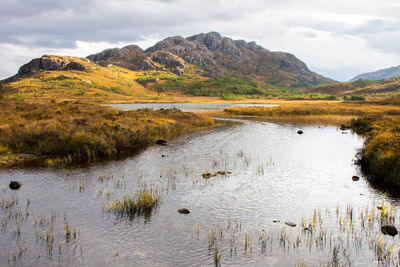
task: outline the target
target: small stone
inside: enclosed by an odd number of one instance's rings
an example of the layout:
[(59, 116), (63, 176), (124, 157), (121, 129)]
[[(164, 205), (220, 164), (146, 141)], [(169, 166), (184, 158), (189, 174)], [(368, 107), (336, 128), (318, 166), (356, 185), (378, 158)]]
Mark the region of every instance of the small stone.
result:
[(156, 144), (163, 146), (167, 146), (167, 141), (162, 139), (158, 140), (157, 139)]
[(273, 220), (273, 223), (279, 223), (281, 221), (279, 220)]
[(182, 214), (189, 214), (190, 212), (191, 211), (187, 208), (182, 208), (178, 209), (178, 212)]
[(9, 188), (12, 190), (18, 190), (22, 185), (23, 184), (19, 181), (11, 181), (9, 185)]
[(288, 221), (286, 222), (285, 223), (285, 224), (292, 227), (296, 227), (297, 224), (293, 222)]
[(303, 131), (302, 130), (298, 130), (297, 133), (301, 135), (302, 133), (303, 135)]
[(359, 177), (357, 176), (352, 176), (352, 180), (354, 181), (358, 181), (359, 179)]
[(398, 234), (398, 231), (395, 226), (389, 225), (385, 225), (381, 227), (381, 232), (385, 235), (387, 235), (394, 236)]

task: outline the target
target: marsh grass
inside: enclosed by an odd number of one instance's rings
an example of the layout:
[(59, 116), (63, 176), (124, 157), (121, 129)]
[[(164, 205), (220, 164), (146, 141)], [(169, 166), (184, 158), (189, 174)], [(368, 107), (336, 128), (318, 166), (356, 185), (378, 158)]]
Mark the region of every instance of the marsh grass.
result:
[(133, 111), (119, 111), (109, 107), (80, 103), (68, 102), (40, 104), (29, 104), (24, 102), (5, 100), (0, 100), (0, 164), (4, 166), (11, 165), (33, 157), (37, 158), (38, 163), (50, 165), (71, 164), (89, 162), (94, 162), (99, 160), (134, 154), (152, 144), (158, 139), (169, 139), (184, 133), (213, 127), (214, 123), (212, 119), (191, 113), (186, 113), (176, 109), (155, 111), (148, 109)]
[(152, 212), (152, 210), (158, 206), (161, 200), (161, 195), (157, 189), (143, 189), (136, 193), (136, 197), (135, 198), (127, 196), (123, 196), (122, 200), (118, 199), (114, 199), (114, 200), (106, 204), (105, 211), (114, 212), (123, 215), (131, 216), (138, 215), (147, 214)]
[[(300, 220), (299, 226), (292, 228), (287, 228), (282, 224), (265, 225), (265, 230), (258, 231), (254, 229), (250, 230), (239, 222), (228, 221), (226, 228), (221, 224), (214, 224), (210, 226), (208, 237), (208, 249), (215, 256), (217, 250), (219, 255), (230, 255), (232, 262), (237, 262), (231, 258), (240, 257), (239, 261), (243, 264), (253, 255), (261, 254), (271, 257), (284, 257), (294, 260), (293, 265), (300, 266), (345, 266), (360, 264), (371, 264), (379, 266), (399, 266), (399, 256), (400, 250), (398, 237), (384, 236), (381, 232), (381, 226), (388, 223), (395, 224), (398, 213), (390, 202), (383, 200), (374, 203), (370, 206), (355, 208), (349, 204), (343, 207), (338, 206), (334, 209), (315, 209), (310, 215)], [(253, 244), (254, 235), (258, 236), (258, 242)], [(236, 254), (236, 250), (243, 252)], [(377, 206), (383, 208), (378, 210)]]

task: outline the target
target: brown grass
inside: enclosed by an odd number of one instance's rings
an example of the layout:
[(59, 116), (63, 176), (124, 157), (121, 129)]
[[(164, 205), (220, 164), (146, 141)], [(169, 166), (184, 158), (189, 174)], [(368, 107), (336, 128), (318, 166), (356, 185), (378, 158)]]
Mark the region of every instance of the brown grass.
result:
[(353, 119), (364, 116), (379, 115), (400, 115), (400, 107), (396, 103), (388, 102), (355, 102), (319, 101), (314, 102), (310, 101), (305, 102), (297, 101), (295, 102), (281, 102), (278, 107), (235, 107), (229, 108), (224, 111), (225, 116), (237, 115), (244, 116), (249, 116), (261, 120), (280, 122), (298, 123), (305, 124), (320, 124), (337, 125), (349, 123)]
[(7, 165), (14, 163), (18, 160), (34, 157), (54, 157), (73, 162), (90, 161), (122, 155), (135, 153), (153, 143), (158, 139), (168, 139), (187, 132), (213, 127), (214, 120), (191, 113), (186, 113), (176, 109), (155, 111), (148, 109), (133, 111), (119, 111), (109, 107), (74, 102), (28, 103), (3, 98), (0, 102), (0, 164)]

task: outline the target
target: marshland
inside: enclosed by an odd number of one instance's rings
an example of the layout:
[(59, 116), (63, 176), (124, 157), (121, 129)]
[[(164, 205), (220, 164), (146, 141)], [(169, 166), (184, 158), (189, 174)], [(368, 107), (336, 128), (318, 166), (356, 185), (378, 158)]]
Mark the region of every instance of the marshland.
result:
[[(1, 265), (82, 265), (194, 266), (202, 264), (209, 266), (338, 266), (399, 265), (399, 238), (381, 234), (381, 225), (398, 225), (400, 199), (372, 183), (366, 173), (361, 171), (358, 154), (374, 135), (358, 134), (346, 126), (364, 125), (354, 120), (368, 114), (351, 112), (329, 124), (328, 114), (322, 114), (324, 122), (297, 120), (270, 120), (266, 118), (234, 116), (221, 110), (213, 113), (230, 118), (220, 118), (213, 129), (211, 121), (204, 124), (199, 116), (199, 131), (184, 130), (184, 135), (175, 134), (159, 136), (150, 142), (162, 137), (168, 140), (167, 146), (151, 145), (137, 153), (122, 157), (106, 157), (107, 160), (90, 160), (86, 165), (66, 164), (66, 160), (47, 159), (46, 164), (35, 162), (0, 170), (1, 192), (0, 214), (1, 226)], [(96, 122), (97, 118), (86, 114), (91, 109), (67, 102), (66, 106), (77, 105), (84, 119)], [(22, 187), (16, 191), (9, 190), (8, 182), (12, 180), (22, 181)], [(279, 107), (239, 107), (231, 109), (284, 109), (285, 104), (279, 103)], [(380, 128), (377, 120), (365, 127), (371, 131)], [(117, 117), (119, 112), (105, 107), (103, 112)], [(377, 103), (377, 108), (396, 109), (396, 105), (384, 106)], [(191, 210), (189, 214), (177, 213), (182, 207)], [(202, 174), (223, 173), (206, 179)], [(353, 176), (361, 177), (359, 181), (352, 181)], [(177, 117), (188, 116), (175, 111)], [(127, 112), (132, 116), (141, 110)], [(60, 112), (77, 112), (69, 109)], [(339, 129), (342, 123), (346, 128)]]

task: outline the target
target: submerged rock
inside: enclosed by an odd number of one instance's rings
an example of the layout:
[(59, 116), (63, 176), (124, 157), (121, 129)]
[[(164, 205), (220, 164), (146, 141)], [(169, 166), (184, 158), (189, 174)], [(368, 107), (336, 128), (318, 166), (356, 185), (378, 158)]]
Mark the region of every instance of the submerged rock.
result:
[(398, 234), (398, 231), (395, 226), (389, 225), (385, 225), (381, 227), (381, 232), (385, 235), (387, 235), (394, 236)]
[(23, 184), (19, 181), (11, 181), (9, 185), (9, 188), (13, 190), (18, 190), (22, 185)]
[(303, 131), (302, 130), (298, 130), (297, 133), (301, 135), (302, 133), (303, 135)]
[(162, 139), (158, 140), (157, 139), (156, 144), (163, 146), (167, 146), (167, 141)]
[(360, 178), (357, 176), (352, 176), (352, 180), (354, 181), (358, 181)]
[(182, 214), (189, 214), (191, 211), (187, 208), (181, 208), (177, 210), (179, 211), (178, 212)]
[(297, 224), (293, 222), (289, 221), (285, 222), (285, 224), (291, 227), (296, 227)]

